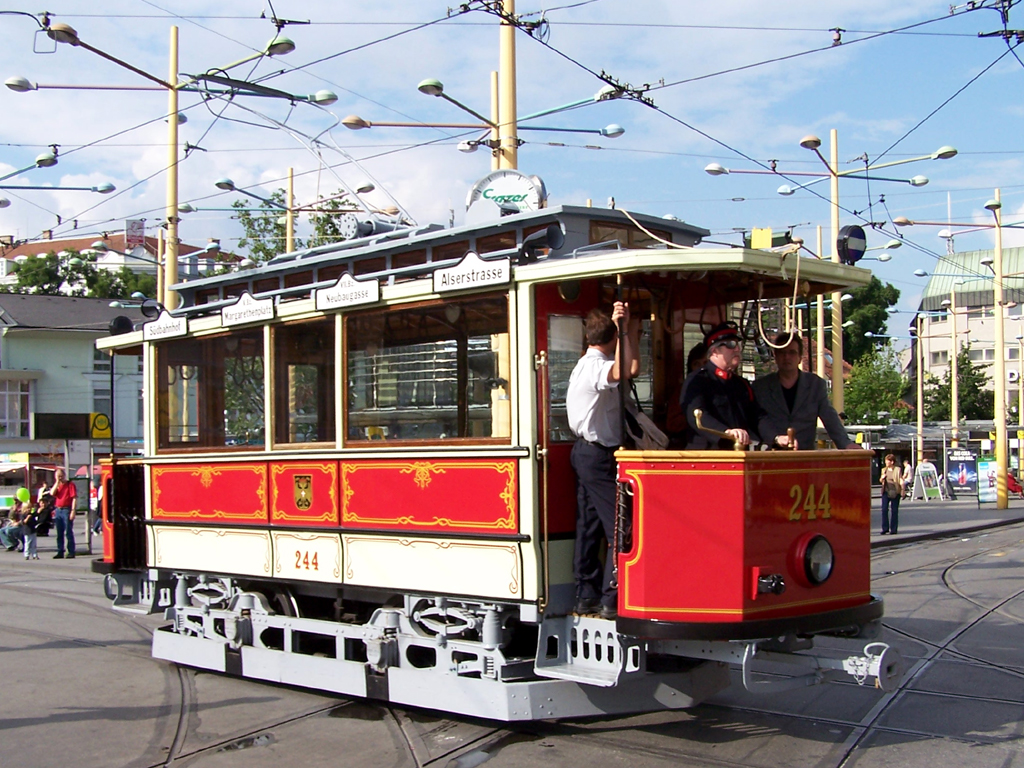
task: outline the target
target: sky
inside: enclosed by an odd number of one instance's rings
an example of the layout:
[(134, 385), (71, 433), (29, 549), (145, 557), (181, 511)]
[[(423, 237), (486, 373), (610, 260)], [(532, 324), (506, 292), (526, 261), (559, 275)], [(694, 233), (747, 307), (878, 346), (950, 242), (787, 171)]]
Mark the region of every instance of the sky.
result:
[[(898, 232), (907, 242), (886, 262), (860, 262), (901, 291), (900, 310), (916, 308), (926, 280), (912, 276), (918, 268), (934, 273), (947, 245), (934, 226), (894, 227), (890, 220), (901, 215), (917, 221), (992, 222), (983, 205), (1001, 188), (1005, 224), (1024, 220), (1024, 99), (1024, 46), (1012, 52), (1017, 37), (979, 36), (1005, 29), (992, 0), (951, 13), (948, 1), (918, 0), (679, 2), (675, 0), (564, 0), (552, 6), (518, 0), (516, 14), (540, 25), (535, 36), (517, 32), (518, 113), (522, 115), (590, 97), (603, 87), (602, 72), (644, 97), (601, 102), (531, 122), (535, 125), (593, 130), (615, 123), (626, 129), (618, 139), (583, 133), (523, 131), (518, 168), (544, 179), (552, 204), (614, 204), (631, 211), (676, 217), (712, 230), (711, 240), (735, 244), (750, 227), (790, 228), (814, 250), (817, 225), (829, 241), (828, 182), (783, 198), (775, 191), (794, 177), (704, 173), (709, 162), (737, 170), (765, 169), (773, 159), (780, 172), (824, 172), (824, 165), (798, 143), (807, 134), (819, 135), (827, 158), (830, 130), (837, 130), (841, 170), (922, 156), (949, 144), (959, 151), (954, 159), (920, 161), (877, 173), (896, 180), (925, 175), (928, 185), (847, 179), (840, 184), (841, 223), (886, 222), (867, 236), (872, 257)], [(490, 154), (457, 152), (457, 142), (480, 134), (422, 127), (349, 130), (339, 120), (353, 114), (370, 121), (473, 122), (452, 104), (417, 92), (420, 80), (437, 77), (452, 97), (486, 115), (490, 102), (489, 72), (498, 68), (498, 20), (473, 2), (471, 12), (449, 14), (449, 2), (266, 0), (104, 0), (101, 12), (84, 0), (50, 0), (50, 22), (72, 25), (82, 41), (157, 77), (168, 78), (170, 27), (179, 27), (181, 76), (210, 72), (262, 49), (277, 32), (270, 18), (289, 20), (283, 31), (297, 46), (288, 56), (264, 58), (230, 70), (231, 75), (300, 95), (328, 88), (340, 98), (327, 108), (242, 95), (230, 102), (183, 92), (178, 108), (189, 120), (179, 128), (179, 198), (201, 210), (183, 216), (179, 236), (193, 245), (218, 237), (226, 249), (234, 249), (243, 231), (224, 209), (241, 196), (213, 186), (222, 176), (263, 196), (282, 186), (289, 167), (295, 169), (297, 201), (307, 203), (370, 179), (378, 188), (365, 199), (380, 208), (397, 202), (419, 223), (463, 221), (468, 188), (490, 170)], [(51, 144), (59, 144), (59, 164), (13, 176), (4, 185), (91, 186), (110, 181), (117, 193), (5, 189), (12, 205), (0, 210), (0, 233), (21, 241), (119, 231), (128, 218), (145, 218), (150, 236), (165, 216), (168, 96), (164, 91), (52, 89), (21, 93), (0, 88), (0, 174), (27, 168)], [(0, 51), (0, 77), (22, 76), (40, 84), (146, 86), (149, 81), (81, 47), (56, 45), (39, 30), (37, 8), (8, 5), (0, 18), (6, 44)], [(993, 233), (986, 230), (956, 236), (956, 250), (990, 248)], [(1009, 4), (1006, 29), (1024, 28), (1024, 5)], [(889, 332), (903, 335), (911, 315), (896, 315)], [(1024, 245), (1024, 232), (1007, 230), (1004, 246)], [(300, 219), (300, 237), (311, 227)]]

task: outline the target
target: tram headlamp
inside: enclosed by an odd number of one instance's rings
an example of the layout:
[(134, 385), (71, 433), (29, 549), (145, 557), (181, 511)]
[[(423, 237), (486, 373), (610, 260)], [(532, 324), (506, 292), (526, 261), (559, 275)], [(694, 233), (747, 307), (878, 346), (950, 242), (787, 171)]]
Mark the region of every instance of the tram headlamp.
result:
[(810, 583), (816, 585), (823, 583), (829, 578), (833, 570), (834, 562), (834, 554), (832, 546), (824, 536), (816, 535), (808, 542), (804, 552), (803, 563), (805, 576)]

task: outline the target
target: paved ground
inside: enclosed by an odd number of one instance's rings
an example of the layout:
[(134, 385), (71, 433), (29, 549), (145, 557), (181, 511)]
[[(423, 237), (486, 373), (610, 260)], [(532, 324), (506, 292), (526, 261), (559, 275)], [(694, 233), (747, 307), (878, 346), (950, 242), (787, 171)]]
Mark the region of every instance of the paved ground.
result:
[[(974, 525), (1005, 522), (1010, 516), (963, 502), (917, 504), (905, 506), (899, 537), (884, 537), (874, 556), (874, 587), (887, 599), (886, 640), (900, 649), (909, 664), (902, 688), (889, 694), (848, 681), (772, 695), (746, 693), (739, 685), (690, 711), (571, 723), (538, 723), (515, 728), (356, 701), (173, 667), (149, 658), (149, 635), (161, 618), (128, 616), (110, 611), (86, 559), (53, 561), (53, 538), (41, 540), (41, 561), (25, 562), (19, 554), (0, 552), (0, 767), (11, 768), (53, 766), (189, 766), (219, 768), (274, 766), (446, 766), (450, 768), (564, 766), (827, 766), (910, 766), (926, 768), (1024, 766), (1024, 523), (955, 536), (957, 521)], [(861, 642), (830, 640), (818, 648), (840, 657), (860, 648)], [(942, 532), (942, 539), (900, 543), (899, 538)]]
[(945, 535), (953, 535), (958, 532), (973, 532), (997, 527), (1016, 522), (1024, 522), (1024, 499), (1010, 498), (1008, 510), (997, 510), (994, 503), (978, 504), (975, 498), (962, 498), (955, 501), (943, 501), (903, 500), (900, 505), (898, 534), (881, 536), (881, 499), (876, 494), (872, 510), (872, 546), (876, 548), (902, 542), (913, 541)]

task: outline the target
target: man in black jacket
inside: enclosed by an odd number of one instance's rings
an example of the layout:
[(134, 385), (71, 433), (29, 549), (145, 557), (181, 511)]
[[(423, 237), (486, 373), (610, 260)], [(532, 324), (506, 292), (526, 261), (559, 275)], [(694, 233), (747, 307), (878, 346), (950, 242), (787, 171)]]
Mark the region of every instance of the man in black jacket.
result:
[[(785, 434), (779, 435), (774, 432), (764, 410), (757, 404), (751, 385), (738, 373), (742, 359), (742, 341), (737, 325), (731, 321), (718, 324), (706, 334), (704, 341), (708, 351), (708, 362), (697, 373), (685, 391), (682, 406), (689, 428), (685, 450), (732, 449), (734, 441), (744, 447), (756, 441), (788, 448), (788, 439)], [(730, 435), (729, 440), (698, 430), (694, 411), (702, 410), (702, 423), (704, 427)]]

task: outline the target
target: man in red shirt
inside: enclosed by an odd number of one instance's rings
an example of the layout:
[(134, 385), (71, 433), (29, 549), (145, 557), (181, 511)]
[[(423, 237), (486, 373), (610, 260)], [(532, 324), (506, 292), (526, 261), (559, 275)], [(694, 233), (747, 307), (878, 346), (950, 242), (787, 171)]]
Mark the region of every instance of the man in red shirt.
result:
[[(75, 542), (73, 528), (77, 498), (76, 488), (73, 483), (68, 481), (65, 472), (62, 468), (58, 468), (55, 473), (55, 482), (50, 492), (53, 497), (55, 507), (54, 514), (57, 536), (57, 553), (53, 559), (75, 558)], [(67, 539), (67, 554), (65, 557), (65, 532)]]

